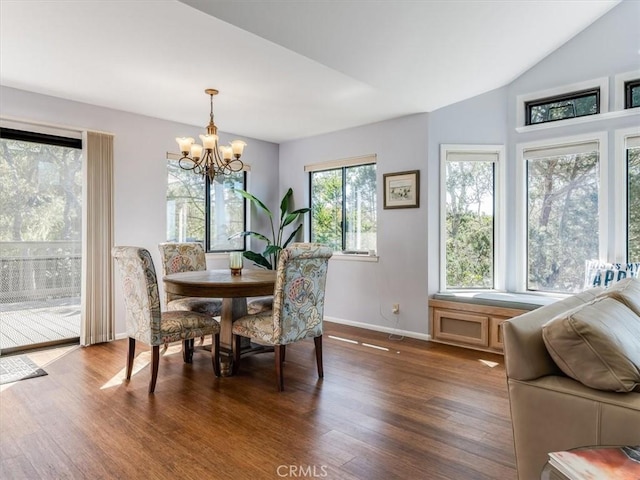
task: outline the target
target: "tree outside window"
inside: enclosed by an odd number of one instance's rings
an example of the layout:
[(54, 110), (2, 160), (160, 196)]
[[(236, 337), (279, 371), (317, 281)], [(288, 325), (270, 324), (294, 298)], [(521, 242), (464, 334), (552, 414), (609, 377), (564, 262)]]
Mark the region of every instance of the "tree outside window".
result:
[(597, 145), (594, 150), (578, 153), (570, 153), (532, 158), (526, 161), (527, 211), (527, 290), (568, 293), (580, 292), (583, 288), (585, 261), (599, 258), (599, 159)]
[(312, 172), (310, 174), (311, 190), (311, 241), (325, 244), (337, 251), (365, 251), (376, 250), (377, 234), (376, 187), (376, 164), (365, 164)]

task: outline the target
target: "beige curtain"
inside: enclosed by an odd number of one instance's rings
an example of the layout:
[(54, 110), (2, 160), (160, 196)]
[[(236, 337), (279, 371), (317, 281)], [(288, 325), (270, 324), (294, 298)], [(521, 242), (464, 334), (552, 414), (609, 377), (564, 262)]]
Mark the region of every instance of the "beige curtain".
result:
[(85, 146), (86, 158), (84, 173), (83, 218), (85, 227), (82, 243), (82, 305), (80, 343), (84, 346), (114, 340), (115, 332), (113, 288), (113, 263), (111, 257), (113, 241), (113, 135), (93, 132), (86, 132), (83, 141)]

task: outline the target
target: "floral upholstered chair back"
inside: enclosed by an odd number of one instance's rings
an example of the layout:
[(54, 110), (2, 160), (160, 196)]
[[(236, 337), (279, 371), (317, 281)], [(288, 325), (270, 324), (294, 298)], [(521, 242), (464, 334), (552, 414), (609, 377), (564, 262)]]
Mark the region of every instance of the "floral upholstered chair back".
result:
[[(167, 242), (159, 244), (159, 249), (162, 257), (163, 275), (182, 272), (193, 271), (201, 271), (206, 270), (206, 257), (202, 244), (194, 242), (180, 243)], [(165, 292), (165, 305), (171, 301), (182, 297)]]
[(136, 247), (121, 246), (112, 248), (112, 255), (116, 261), (120, 272), (125, 301), (127, 332), (128, 336), (150, 345), (161, 345), (160, 323), (161, 319), (160, 305), (157, 278), (152, 258), (148, 250)]
[(273, 332), (272, 345), (285, 345), (309, 337), (316, 337), (322, 334), (326, 278), (329, 258), (334, 254), (331, 249), (323, 245), (306, 243), (294, 243), (281, 252), (278, 263), (273, 306)]

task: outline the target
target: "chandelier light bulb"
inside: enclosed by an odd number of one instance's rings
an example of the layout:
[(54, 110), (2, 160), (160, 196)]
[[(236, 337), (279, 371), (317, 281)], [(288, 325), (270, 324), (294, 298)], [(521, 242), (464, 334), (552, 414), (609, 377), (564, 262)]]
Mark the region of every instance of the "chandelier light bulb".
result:
[(202, 156), (202, 154), (203, 146), (199, 144), (195, 143), (194, 142), (191, 146), (190, 151), (191, 156), (194, 160), (195, 161), (199, 160)]
[(186, 155), (189, 151), (190, 153), (191, 146), (194, 142), (194, 139), (190, 137), (177, 137), (176, 140), (179, 145), (180, 151), (183, 155)]
[(236, 158), (240, 158), (246, 145), (245, 141), (239, 140), (235, 140), (231, 142), (231, 146), (233, 154)]

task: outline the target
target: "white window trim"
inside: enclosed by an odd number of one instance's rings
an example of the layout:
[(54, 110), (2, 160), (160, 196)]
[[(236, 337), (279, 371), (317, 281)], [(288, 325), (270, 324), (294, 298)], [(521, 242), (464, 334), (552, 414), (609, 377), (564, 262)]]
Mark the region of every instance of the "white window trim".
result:
[[(627, 147), (627, 139), (631, 137), (640, 137), (640, 126), (630, 128), (615, 130), (614, 161), (614, 178), (616, 187), (614, 194), (614, 232), (616, 232), (614, 249), (615, 261), (624, 263), (627, 259), (627, 233), (628, 229), (627, 220), (627, 157), (626, 153)], [(623, 184), (625, 188), (620, 188)], [(625, 232), (624, 236), (621, 232)]]
[(615, 89), (615, 110), (625, 110), (625, 91), (624, 86), (625, 82), (632, 80), (640, 79), (640, 69), (629, 72), (627, 72), (615, 75), (614, 79)]
[(373, 164), (377, 163), (377, 154), (370, 154), (361, 156), (335, 160), (306, 165), (304, 167), (304, 172), (312, 172), (337, 169), (340, 168)]
[[(53, 135), (76, 139), (83, 139), (83, 133), (85, 130), (79, 128), (62, 126), (46, 123), (38, 123), (6, 117), (0, 117), (0, 127), (37, 133), (48, 135)], [(106, 133), (110, 135), (114, 135), (112, 133), (93, 131), (96, 133)]]
[(598, 201), (599, 231), (599, 260), (606, 261), (608, 246), (607, 227), (606, 223), (608, 208), (608, 149), (607, 145), (608, 137), (606, 130), (587, 134), (542, 140), (533, 142), (521, 143), (516, 145), (516, 206), (517, 210), (516, 219), (516, 292), (531, 293), (527, 288), (527, 247), (526, 172), (524, 157), (524, 152), (530, 149), (583, 143), (597, 141), (599, 146), (599, 197)]
[(504, 189), (505, 173), (505, 145), (480, 145), (458, 144), (440, 144), (440, 262), (440, 292), (461, 290), (447, 290), (446, 285), (446, 165), (448, 153), (483, 153), (496, 154), (498, 158), (495, 165), (494, 202), (495, 206), (494, 217), (494, 288), (489, 290), (505, 290), (506, 249)]
[[(586, 118), (591, 118), (587, 121), (594, 121), (593, 117), (601, 118), (601, 115), (609, 112), (609, 80), (607, 76), (595, 79), (576, 83), (530, 93), (519, 95), (516, 98), (516, 131), (520, 133), (539, 130), (542, 125), (546, 128), (550, 128), (578, 123), (584, 123)], [(542, 124), (530, 125), (526, 125), (526, 120), (525, 103), (535, 100), (567, 94), (599, 87), (600, 91), (600, 114), (555, 121)]]

